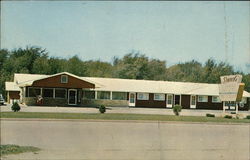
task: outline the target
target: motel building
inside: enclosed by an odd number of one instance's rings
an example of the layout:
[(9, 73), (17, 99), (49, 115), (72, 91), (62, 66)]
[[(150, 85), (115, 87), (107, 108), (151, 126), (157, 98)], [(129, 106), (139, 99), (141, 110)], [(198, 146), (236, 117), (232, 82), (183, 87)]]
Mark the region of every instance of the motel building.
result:
[[(8, 103), (13, 103), (13, 101), (18, 101), (23, 104), (30, 106), (38, 105), (43, 106), (80, 106), (84, 107), (97, 106), (102, 104), (106, 106), (129, 107), (167, 108), (171, 109), (174, 105), (181, 105), (185, 109), (198, 109), (223, 110), (223, 104), (227, 110), (235, 110), (235, 104), (228, 102), (225, 103), (220, 101), (219, 96), (219, 84), (196, 83), (184, 82), (161, 81), (143, 80), (124, 79), (112, 78), (81, 77), (65, 72), (52, 75), (24, 74), (14, 74), (14, 82), (5, 82), (5, 87), (7, 94), (7, 99)], [(242, 100), (239, 106), (239, 110), (249, 110), (250, 106), (250, 93), (244, 91)]]

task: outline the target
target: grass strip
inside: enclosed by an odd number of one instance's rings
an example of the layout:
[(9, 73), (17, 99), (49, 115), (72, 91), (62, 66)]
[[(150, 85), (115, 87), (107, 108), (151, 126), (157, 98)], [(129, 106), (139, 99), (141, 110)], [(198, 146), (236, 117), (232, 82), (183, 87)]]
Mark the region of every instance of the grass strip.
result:
[(31, 146), (23, 146), (13, 145), (7, 144), (9, 145), (0, 145), (0, 150), (1, 156), (2, 156), (10, 154), (15, 154), (27, 152), (36, 152), (40, 150), (39, 148)]
[(141, 114), (130, 114), (110, 113), (101, 114), (99, 113), (56, 113), (36, 112), (1, 112), (1, 118), (29, 118), (50, 119), (84, 119), (105, 120), (137, 120), (158, 121), (173, 121), (194, 122), (209, 122), (236, 123), (250, 123), (250, 119), (228, 119), (221, 117), (215, 117), (195, 116), (185, 116), (165, 115), (161, 115)]

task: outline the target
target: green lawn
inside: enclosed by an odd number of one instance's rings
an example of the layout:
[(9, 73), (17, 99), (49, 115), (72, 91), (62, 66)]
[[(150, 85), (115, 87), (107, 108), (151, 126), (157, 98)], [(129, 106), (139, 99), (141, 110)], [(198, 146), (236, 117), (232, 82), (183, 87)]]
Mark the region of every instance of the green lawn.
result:
[(250, 123), (250, 119), (228, 119), (219, 117), (191, 116), (184, 116), (164, 115), (159, 115), (139, 114), (129, 114), (109, 113), (102, 114), (98, 113), (92, 113), (94, 114), (85, 113), (54, 113), (34, 112), (1, 112), (1, 118), (30, 118), (51, 119), (84, 119), (105, 120), (136, 120), (157, 121), (175, 121), (196, 122), (213, 122), (234, 123)]
[(36, 152), (40, 150), (39, 148), (30, 146), (26, 146), (10, 145), (0, 145), (0, 152), (1, 150), (0, 154), (1, 153), (0, 155), (3, 156), (9, 154), (16, 154), (26, 152)]

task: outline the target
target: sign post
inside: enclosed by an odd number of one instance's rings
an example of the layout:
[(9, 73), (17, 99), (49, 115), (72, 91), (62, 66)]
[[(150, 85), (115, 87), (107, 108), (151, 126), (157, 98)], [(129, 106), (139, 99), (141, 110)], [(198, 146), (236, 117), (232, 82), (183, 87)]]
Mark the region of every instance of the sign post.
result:
[(219, 97), (220, 99), (223, 103), (223, 113), (225, 113), (225, 102), (235, 102), (236, 106), (236, 113), (238, 113), (238, 104), (242, 99), (242, 97), (244, 89), (245, 84), (240, 82), (242, 81), (242, 75), (230, 75), (228, 76), (222, 76), (220, 77), (221, 81), (221, 83), (219, 86)]

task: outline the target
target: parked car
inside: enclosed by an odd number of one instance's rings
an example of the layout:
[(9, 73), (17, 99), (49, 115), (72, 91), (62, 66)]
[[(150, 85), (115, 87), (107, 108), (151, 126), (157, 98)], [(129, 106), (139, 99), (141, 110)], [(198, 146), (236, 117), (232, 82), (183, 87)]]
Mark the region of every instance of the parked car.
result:
[(0, 94), (0, 105), (3, 105), (4, 103), (4, 99), (2, 94)]

